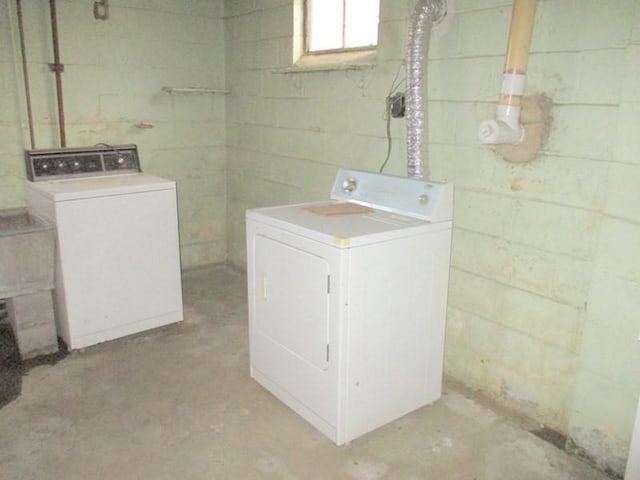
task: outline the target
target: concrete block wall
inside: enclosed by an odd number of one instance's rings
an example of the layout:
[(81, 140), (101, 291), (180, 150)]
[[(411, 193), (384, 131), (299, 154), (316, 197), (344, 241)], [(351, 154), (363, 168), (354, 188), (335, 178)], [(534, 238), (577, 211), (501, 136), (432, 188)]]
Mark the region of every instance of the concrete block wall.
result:
[[(575, 449), (613, 471), (622, 473), (640, 386), (637, 380), (640, 355), (637, 318), (640, 278), (637, 251), (640, 223), (636, 186), (640, 176), (640, 141), (636, 131), (640, 116), (640, 0), (616, 0), (612, 2), (539, 0), (527, 86), (528, 93), (544, 93), (553, 101), (553, 122), (548, 143), (534, 162), (516, 165), (507, 163), (490, 148), (477, 144), (477, 123), (493, 115), (503, 67), (511, 4), (508, 0), (457, 0), (452, 23), (432, 40), (428, 68), (429, 159), (433, 180), (451, 181), (457, 187), (445, 369), (450, 376), (569, 436)], [(229, 260), (239, 266), (245, 265), (244, 212), (246, 208), (326, 198), (335, 172), (341, 166), (377, 171), (386, 156), (384, 101), (397, 75), (402, 78), (407, 24), (416, 0), (381, 0), (380, 42), (373, 67), (361, 70), (291, 73), (294, 0), (111, 0), (111, 17), (106, 23), (92, 18), (92, 0), (57, 0), (70, 146), (99, 143), (138, 143), (145, 171), (178, 180), (183, 267)], [(26, 205), (22, 151), (28, 144), (20, 70), (17, 59), (15, 1), (0, 1), (0, 209)], [(23, 1), (38, 147), (56, 147), (54, 81), (47, 65), (51, 60), (47, 1)], [(404, 121), (392, 120), (392, 153), (386, 172), (405, 175)], [(166, 94), (160, 91), (162, 86), (230, 87), (230, 96)]]
[[(93, 18), (93, 0), (57, 0), (57, 10), (61, 60), (65, 68), (62, 78), (67, 122), (67, 145), (88, 146), (101, 142), (113, 144), (138, 143), (143, 171), (177, 180), (183, 268), (226, 261), (225, 182), (225, 99), (223, 95), (199, 94), (170, 94), (160, 91), (163, 86), (225, 88), (224, 55), (223, 0), (154, 1), (150, 0), (110, 0), (110, 19), (102, 21)], [(0, 169), (0, 209), (22, 206), (27, 204), (23, 152), (29, 145), (18, 42), (15, 0), (0, 0)], [(58, 147), (57, 118), (54, 77), (48, 66), (53, 57), (48, 2), (44, 0), (23, 1), (27, 56), (30, 76), (37, 148)]]
[[(634, 188), (640, 174), (637, 126), (640, 120), (638, 75), (640, 26), (640, 0), (617, 0), (613, 2), (538, 1), (526, 93), (543, 94), (551, 98), (553, 122), (548, 143), (532, 163), (508, 164), (490, 148), (479, 145), (475, 132), (480, 121), (493, 116), (500, 85), (512, 2), (504, 0), (457, 0), (453, 20), (439, 38), (432, 37), (428, 68), (429, 157), (433, 180), (453, 182), (457, 188), (446, 350), (446, 373), (571, 438), (569, 444), (605, 469), (623, 473), (640, 384), (637, 379), (640, 362), (638, 311), (640, 282), (637, 249), (640, 232), (638, 197)], [(366, 70), (285, 73), (292, 61), (294, 0), (226, 1), (227, 82), (233, 90), (227, 104), (227, 217), (229, 260), (244, 265), (244, 212), (246, 208), (326, 198), (335, 170), (342, 165), (376, 172), (386, 154), (384, 100), (403, 61), (408, 21), (415, 1), (381, 0), (380, 40), (374, 67)], [(387, 173), (405, 175), (404, 122), (392, 120), (393, 149)]]
[(15, 75), (14, 52), (12, 46), (12, 40), (9, 10), (7, 2), (3, 0), (0, 4), (0, 160), (0, 209), (6, 209), (24, 206), (26, 202), (26, 190), (24, 186), (24, 166), (22, 161), (23, 143), (20, 119), (18, 113), (19, 101)]
[[(617, 2), (620, 7), (593, 17), (593, 23), (601, 21), (603, 16), (618, 25), (619, 31), (611, 28), (609, 41), (611, 56), (597, 66), (591, 66), (608, 86), (609, 92), (601, 101), (611, 102), (616, 114), (605, 128), (606, 135), (599, 134), (609, 149), (604, 159), (607, 166), (607, 193), (601, 209), (602, 215), (588, 295), (579, 370), (576, 376), (576, 384), (570, 422), (570, 433), (578, 447), (605, 459), (618, 471), (626, 447), (637, 399), (640, 389), (640, 352), (638, 339), (640, 302), (640, 258), (636, 253), (640, 244), (640, 198), (635, 187), (640, 179), (640, 143), (638, 132), (640, 115), (640, 1)], [(588, 118), (584, 118), (582, 126), (589, 129)], [(603, 445), (603, 437), (613, 446)], [(583, 37), (590, 37), (585, 28)]]

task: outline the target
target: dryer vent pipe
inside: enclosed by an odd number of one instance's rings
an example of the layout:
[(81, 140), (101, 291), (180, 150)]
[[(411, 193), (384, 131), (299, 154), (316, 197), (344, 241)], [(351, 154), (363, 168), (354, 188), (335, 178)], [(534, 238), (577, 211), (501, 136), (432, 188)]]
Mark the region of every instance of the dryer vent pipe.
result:
[(429, 38), (433, 24), (443, 18), (446, 13), (446, 0), (419, 0), (412, 15), (409, 29), (406, 59), (406, 81), (407, 85), (406, 100), (406, 111), (407, 132), (406, 136), (407, 148), (407, 168), (409, 177), (418, 178), (428, 177), (427, 140), (428, 136), (427, 119), (423, 97), (423, 93), (426, 89), (426, 72), (424, 66), (424, 60), (429, 48)]
[(489, 144), (515, 144), (520, 143), (524, 140), (525, 134), (524, 129), (520, 123), (521, 100), (524, 93), (525, 79), (528, 63), (529, 51), (535, 14), (535, 0), (514, 0), (505, 65), (499, 103), (496, 113), (496, 118), (482, 122), (479, 127), (478, 134), (482, 143)]

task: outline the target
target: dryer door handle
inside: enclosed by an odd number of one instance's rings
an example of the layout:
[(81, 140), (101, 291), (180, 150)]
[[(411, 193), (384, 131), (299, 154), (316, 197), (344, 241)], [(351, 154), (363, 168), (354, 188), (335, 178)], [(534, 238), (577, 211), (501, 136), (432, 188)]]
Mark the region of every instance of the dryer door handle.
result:
[(263, 272), (262, 277), (262, 296), (263, 300), (267, 300), (268, 296), (268, 289), (267, 274)]

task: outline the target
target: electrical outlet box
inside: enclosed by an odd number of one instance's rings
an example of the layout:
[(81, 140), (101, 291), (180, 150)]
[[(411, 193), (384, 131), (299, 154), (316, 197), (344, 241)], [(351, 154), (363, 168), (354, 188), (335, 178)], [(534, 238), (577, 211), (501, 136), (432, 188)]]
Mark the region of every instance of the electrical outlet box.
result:
[(388, 98), (390, 105), (391, 116), (394, 118), (401, 118), (405, 116), (405, 97), (404, 93), (397, 93), (392, 96)]

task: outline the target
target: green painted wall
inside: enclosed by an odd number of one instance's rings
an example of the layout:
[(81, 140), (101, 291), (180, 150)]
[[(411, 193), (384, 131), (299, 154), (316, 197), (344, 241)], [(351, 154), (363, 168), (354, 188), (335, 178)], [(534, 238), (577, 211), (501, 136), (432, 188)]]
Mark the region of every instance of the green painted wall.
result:
[[(612, 470), (622, 473), (639, 393), (640, 221), (640, 135), (640, 0), (539, 0), (527, 86), (528, 93), (544, 93), (553, 100), (553, 122), (548, 143), (533, 163), (510, 164), (475, 138), (478, 123), (492, 116), (501, 79), (511, 2), (504, 0), (457, 0), (453, 22), (432, 39), (428, 67), (429, 156), (433, 180), (451, 181), (457, 188), (446, 353), (447, 374), (519, 411), (570, 436), (576, 448)], [(239, 266), (245, 265), (244, 216), (245, 208), (325, 198), (338, 166), (377, 171), (386, 153), (384, 100), (403, 62), (408, 22), (415, 0), (382, 0), (379, 48), (373, 69), (284, 74), (292, 59), (294, 0), (111, 0), (111, 18), (105, 22), (92, 19), (93, 0), (57, 0), (70, 146), (102, 142), (139, 144), (144, 170), (178, 181), (183, 266), (188, 267), (228, 260)], [(0, 209), (26, 205), (22, 151), (28, 144), (21, 77), (16, 53), (15, 0), (0, 0)], [(23, 0), (38, 148), (57, 147), (53, 75), (48, 71), (51, 51), (46, 0)], [(392, 121), (393, 151), (386, 172), (405, 175), (404, 121)], [(161, 86), (230, 87), (231, 95), (167, 95)], [(154, 125), (149, 129), (135, 127), (142, 123)]]
[[(545, 94), (553, 100), (553, 122), (548, 143), (535, 161), (525, 164), (508, 164), (490, 148), (479, 145), (475, 132), (480, 121), (493, 116), (500, 83), (512, 2), (503, 0), (457, 0), (453, 21), (440, 38), (432, 38), (428, 68), (429, 154), (433, 180), (453, 182), (457, 188), (446, 353), (446, 373), (539, 421), (570, 436), (576, 447), (613, 471), (623, 472), (640, 384), (639, 303), (640, 295), (640, 199), (635, 187), (640, 183), (640, 83), (640, 0), (594, 1), (538, 0), (527, 84), (528, 94)], [(326, 198), (336, 169), (341, 166), (377, 171), (386, 153), (384, 100), (403, 59), (407, 25), (415, 0), (382, 0), (379, 49), (374, 67), (368, 70), (282, 73), (292, 63), (293, 0), (226, 1), (227, 84), (233, 89), (227, 105), (227, 225), (230, 262), (244, 265), (244, 212), (246, 208)], [(404, 122), (392, 121), (393, 150), (387, 173), (405, 175)]]
[[(67, 145), (88, 146), (100, 142), (113, 144), (138, 143), (143, 171), (176, 180), (178, 184), (183, 268), (224, 261), (226, 256), (225, 195), (225, 98), (221, 95), (168, 94), (161, 91), (162, 86), (225, 88), (223, 0), (156, 1), (152, 0), (110, 0), (110, 20), (100, 21), (93, 18), (93, 0), (57, 0), (61, 58), (64, 65), (63, 84), (67, 125)], [(15, 0), (0, 0), (0, 209), (26, 205), (23, 151), (29, 144), (19, 52)], [(47, 66), (53, 59), (48, 0), (23, 0), (27, 56), (29, 67), (37, 148), (58, 147), (54, 76)], [(141, 123), (154, 128), (140, 128)]]

